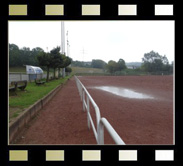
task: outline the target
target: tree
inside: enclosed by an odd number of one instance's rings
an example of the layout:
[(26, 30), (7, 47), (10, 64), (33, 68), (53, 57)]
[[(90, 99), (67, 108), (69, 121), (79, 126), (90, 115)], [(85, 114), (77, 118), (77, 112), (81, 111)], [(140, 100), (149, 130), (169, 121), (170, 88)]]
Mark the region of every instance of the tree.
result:
[(65, 68), (71, 64), (71, 58), (67, 56), (63, 55), (62, 54), (63, 58), (63, 61), (62, 68)]
[(50, 53), (40, 52), (37, 57), (38, 62), (40, 66), (46, 66), (47, 70), (47, 80), (46, 80), (48, 83), (49, 79), (49, 70), (51, 66), (51, 58)]
[(120, 71), (127, 68), (126, 65), (125, 61), (123, 59), (119, 59), (118, 63), (117, 61), (117, 67), (118, 65), (117, 70), (118, 71)]
[(173, 61), (171, 64), (167, 64), (163, 66), (163, 71), (169, 73), (169, 74), (173, 74)]
[(33, 48), (31, 51), (29, 47), (24, 47), (20, 49), (19, 48), (17, 45), (13, 44), (9, 44), (9, 65), (10, 67), (17, 66), (30, 65), (37, 66), (38, 64), (38, 62), (37, 57), (39, 53), (45, 51), (41, 48), (39, 47)]
[(60, 68), (64, 68), (64, 61), (66, 60), (64, 60), (66, 56), (64, 55), (66, 54), (60, 54), (60, 62), (58, 66), (58, 72), (60, 77)]
[(55, 48), (50, 51), (51, 63), (51, 67), (53, 68), (54, 72), (54, 77), (55, 79), (55, 74), (56, 68), (59, 68), (62, 63), (63, 63), (61, 54), (60, 53), (60, 47), (57, 47)]
[(111, 60), (110, 60), (107, 65), (107, 68), (108, 72), (112, 73), (111, 74), (115, 72), (116, 70), (117, 72), (118, 67), (117, 63), (115, 61)]
[(31, 64), (35, 66), (38, 66), (38, 62), (37, 57), (41, 52), (45, 52), (44, 51), (42, 48), (38, 47), (34, 48), (31, 50)]
[(91, 65), (86, 63), (82, 61), (76, 61), (78, 60), (74, 61), (71, 61), (72, 66), (79, 67), (91, 67)]
[(67, 66), (65, 71), (69, 73), (73, 72), (72, 71), (72, 68), (68, 67)]
[(165, 55), (163, 56), (159, 55), (159, 53), (152, 51), (148, 53), (145, 53), (143, 58), (142, 59), (143, 63), (142, 65), (144, 69), (145, 70), (149, 72), (153, 72), (162, 71), (164, 70), (166, 65), (170, 65), (169, 64), (167, 57)]
[(120, 70), (126, 69), (126, 64), (124, 60), (123, 59), (119, 59), (118, 62), (116, 62), (112, 60), (109, 61), (106, 67), (109, 73), (110, 71), (111, 74), (117, 72), (118, 71), (122, 71)]
[[(63, 68), (67, 68), (71, 63), (72, 59), (70, 57), (66, 56), (63, 54), (62, 55), (63, 61), (60, 67)], [(60, 70), (59, 71), (60, 73)], [(64, 73), (63, 72), (63, 74), (64, 74)]]
[(21, 66), (24, 65), (34, 65), (30, 62), (32, 61), (31, 52), (30, 48), (28, 47), (22, 47), (24, 48), (20, 49), (20, 60)]
[(107, 64), (105, 64), (107, 63), (102, 60), (98, 59), (93, 59), (91, 65), (91, 67), (96, 68), (104, 69)]
[(9, 65), (10, 67), (21, 66), (20, 61), (20, 51), (18, 46), (14, 44), (9, 44)]

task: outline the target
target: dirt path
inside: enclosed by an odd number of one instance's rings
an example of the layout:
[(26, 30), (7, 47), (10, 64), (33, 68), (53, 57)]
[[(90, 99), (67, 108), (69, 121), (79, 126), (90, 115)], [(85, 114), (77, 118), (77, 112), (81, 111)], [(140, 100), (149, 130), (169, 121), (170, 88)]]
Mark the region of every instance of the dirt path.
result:
[(67, 83), (54, 97), (40, 112), (38, 116), (30, 123), (28, 127), (21, 135), (19, 139), (16, 144), (96, 144), (95, 138), (92, 130), (89, 131), (87, 127), (87, 121), (86, 112), (82, 112), (82, 105), (76, 85), (75, 81), (73, 76)]

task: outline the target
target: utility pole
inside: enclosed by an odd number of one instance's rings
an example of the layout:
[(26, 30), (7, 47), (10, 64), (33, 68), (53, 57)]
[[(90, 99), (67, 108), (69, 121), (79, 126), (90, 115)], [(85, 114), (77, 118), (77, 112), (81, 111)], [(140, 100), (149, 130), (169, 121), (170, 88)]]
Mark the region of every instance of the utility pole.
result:
[(85, 50), (84, 51), (84, 46), (82, 50), (81, 51), (81, 52), (83, 55), (82, 59), (83, 59), (84, 62), (84, 54), (87, 54)]

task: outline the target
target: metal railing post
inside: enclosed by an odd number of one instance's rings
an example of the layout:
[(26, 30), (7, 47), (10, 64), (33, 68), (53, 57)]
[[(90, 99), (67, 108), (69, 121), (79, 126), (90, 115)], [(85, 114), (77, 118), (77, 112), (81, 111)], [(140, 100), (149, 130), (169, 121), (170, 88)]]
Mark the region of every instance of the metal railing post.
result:
[(90, 130), (90, 121), (88, 113), (89, 115), (90, 113), (90, 108), (89, 101), (89, 97), (87, 95), (87, 117), (88, 127)]
[(109, 134), (116, 144), (121, 145), (125, 145), (124, 141), (123, 141), (114, 129), (111, 125), (107, 120), (106, 118), (101, 118), (100, 122), (100, 126), (103, 126), (103, 129), (105, 127)]
[(100, 122), (99, 121), (98, 132), (98, 144), (103, 145), (104, 143), (104, 127), (102, 123)]
[(82, 94), (83, 98), (83, 111), (85, 111), (85, 95), (84, 88), (82, 92), (83, 96)]
[[(79, 92), (81, 100), (82, 102), (82, 88), (80, 84), (79, 86)], [(78, 84), (79, 84), (79, 83), (78, 82)]]

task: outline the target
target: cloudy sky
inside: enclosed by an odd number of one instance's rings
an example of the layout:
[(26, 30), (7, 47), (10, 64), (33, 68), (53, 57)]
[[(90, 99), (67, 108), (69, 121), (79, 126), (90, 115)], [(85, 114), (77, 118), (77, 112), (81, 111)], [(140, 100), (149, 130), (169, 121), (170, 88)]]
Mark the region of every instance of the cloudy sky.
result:
[[(65, 43), (65, 52), (74, 60), (86, 61), (90, 61), (93, 59), (101, 59), (107, 62), (110, 60), (114, 60), (117, 61), (121, 58), (128, 62), (141, 62), (145, 52), (147, 53), (153, 50), (161, 55), (166, 55), (169, 61), (170, 62), (174, 61), (174, 21), (65, 21), (65, 35), (68, 30), (68, 35), (66, 35), (65, 39), (66, 41), (68, 37), (69, 47)], [(36, 47), (40, 47), (46, 51), (50, 51), (52, 49), (57, 46), (61, 46), (61, 21), (9, 21), (9, 43), (13, 43), (19, 46), (19, 48), (25, 47), (29, 47), (31, 49)]]

